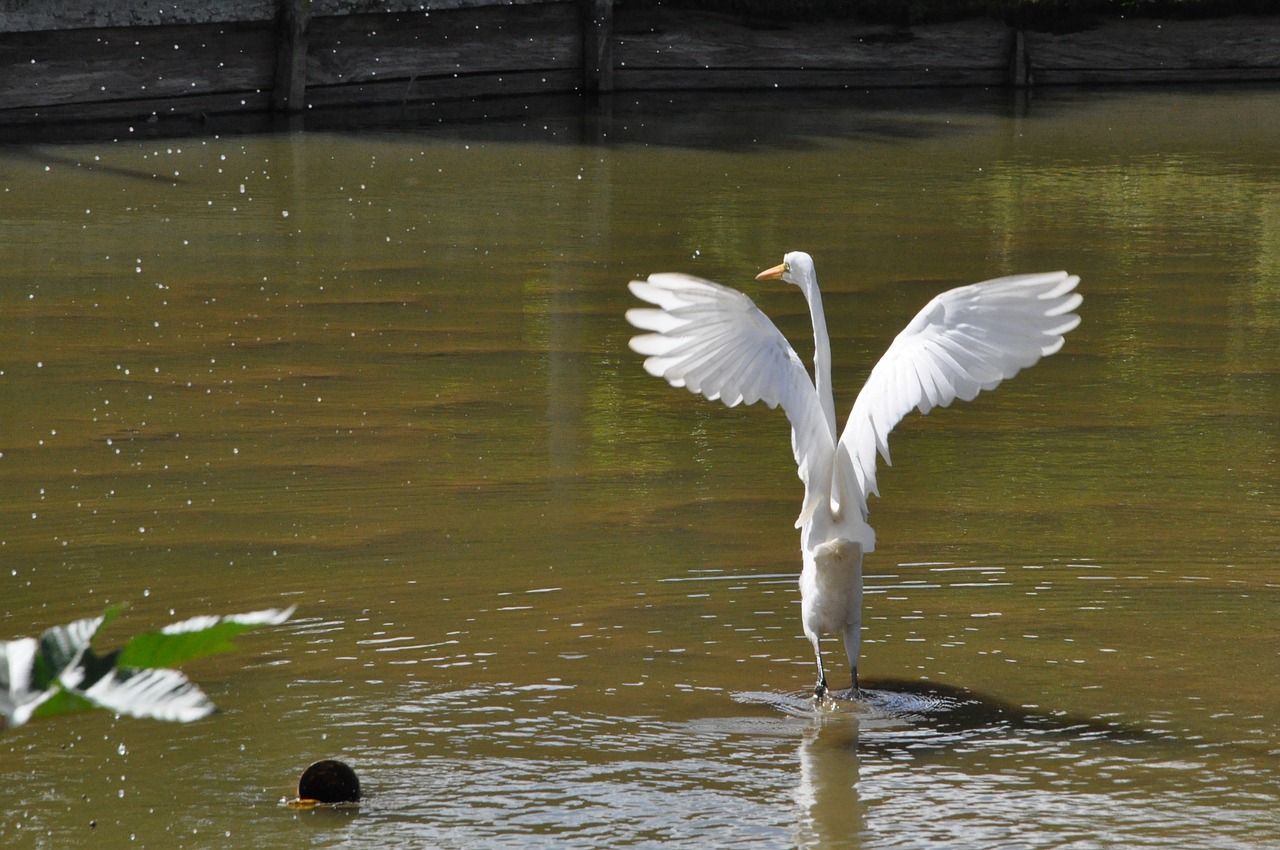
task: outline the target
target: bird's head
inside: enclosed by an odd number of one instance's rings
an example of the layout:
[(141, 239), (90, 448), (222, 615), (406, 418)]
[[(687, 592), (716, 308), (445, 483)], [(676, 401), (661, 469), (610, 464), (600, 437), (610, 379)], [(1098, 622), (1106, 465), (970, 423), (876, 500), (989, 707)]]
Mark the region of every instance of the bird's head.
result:
[(758, 274), (756, 280), (773, 280), (780, 279), (785, 282), (804, 288), (814, 280), (814, 268), (813, 261), (809, 254), (801, 251), (794, 251), (786, 254), (782, 263)]

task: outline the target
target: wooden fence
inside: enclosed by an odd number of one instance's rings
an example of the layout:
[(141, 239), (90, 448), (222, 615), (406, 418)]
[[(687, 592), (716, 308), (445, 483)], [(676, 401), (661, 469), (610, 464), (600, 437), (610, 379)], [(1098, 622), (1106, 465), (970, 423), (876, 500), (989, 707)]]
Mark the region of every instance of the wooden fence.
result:
[(1001, 86), (1280, 80), (1280, 17), (1244, 17), (1205, 21), (1112, 20), (1073, 34), (1015, 31), (995, 20), (913, 27), (869, 26), (850, 21), (764, 25), (733, 17), (597, 0), (142, 0), (0, 0), (0, 125), (141, 115), (281, 111), (536, 94), (677, 89), (867, 88), (918, 86)]

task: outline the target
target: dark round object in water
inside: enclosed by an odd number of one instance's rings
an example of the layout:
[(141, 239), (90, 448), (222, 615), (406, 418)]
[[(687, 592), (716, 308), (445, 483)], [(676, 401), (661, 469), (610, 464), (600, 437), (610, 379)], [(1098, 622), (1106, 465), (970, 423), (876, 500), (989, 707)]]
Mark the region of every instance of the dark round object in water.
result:
[(324, 759), (311, 764), (304, 772), (299, 780), (298, 793), (299, 798), (314, 800), (324, 803), (340, 803), (357, 802), (360, 798), (360, 787), (358, 778), (354, 770), (343, 762), (331, 759)]

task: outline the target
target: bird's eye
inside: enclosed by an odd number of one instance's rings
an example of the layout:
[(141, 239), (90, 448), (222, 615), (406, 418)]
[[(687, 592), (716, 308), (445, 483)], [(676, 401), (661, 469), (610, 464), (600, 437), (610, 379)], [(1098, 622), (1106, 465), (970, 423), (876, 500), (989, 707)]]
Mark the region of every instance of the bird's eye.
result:
[(783, 265), (783, 269), (784, 273), (790, 272), (791, 268), (790, 269), (790, 264), (784, 261)]

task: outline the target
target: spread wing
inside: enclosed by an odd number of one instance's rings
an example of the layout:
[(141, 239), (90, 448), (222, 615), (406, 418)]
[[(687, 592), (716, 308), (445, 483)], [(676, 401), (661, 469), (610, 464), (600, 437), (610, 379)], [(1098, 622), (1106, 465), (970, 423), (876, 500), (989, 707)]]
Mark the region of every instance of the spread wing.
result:
[[(876, 493), (876, 451), (889, 463), (888, 436), (893, 427), (914, 407), (926, 414), (935, 406), (947, 406), (956, 398), (968, 401), (1061, 348), (1066, 334), (1079, 324), (1080, 318), (1072, 312), (1083, 300), (1074, 290), (1080, 278), (1063, 272), (1008, 276), (943, 292), (927, 304), (895, 339), (873, 369), (858, 396), (837, 445), (837, 494), (851, 493), (854, 481), (862, 494)], [(867, 509), (864, 499), (862, 509), (865, 520)]]
[(799, 476), (805, 485), (805, 500), (797, 527), (801, 526), (829, 494), (834, 437), (824, 419), (813, 383), (799, 356), (770, 319), (742, 292), (685, 274), (665, 273), (630, 282), (629, 288), (637, 297), (657, 307), (627, 310), (626, 319), (638, 329), (652, 332), (631, 338), (629, 347), (645, 357), (646, 372), (731, 407), (763, 401), (771, 408), (781, 405), (791, 424), (793, 449)]

